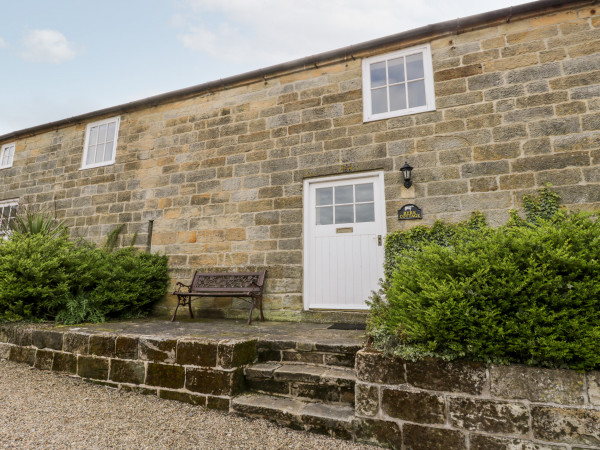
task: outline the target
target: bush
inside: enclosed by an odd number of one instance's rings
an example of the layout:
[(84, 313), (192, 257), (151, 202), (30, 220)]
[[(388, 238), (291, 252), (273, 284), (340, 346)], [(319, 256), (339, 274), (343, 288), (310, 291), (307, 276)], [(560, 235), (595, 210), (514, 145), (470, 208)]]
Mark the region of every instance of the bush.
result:
[[(405, 358), (416, 359), (427, 355), (448, 359), (463, 358), (496, 363), (522, 363), (530, 365), (584, 369), (600, 368), (600, 231), (600, 223), (583, 213), (567, 213), (558, 209), (558, 196), (545, 188), (538, 197), (525, 198), (526, 220), (513, 213), (508, 225), (496, 229), (467, 222), (456, 226), (436, 225), (428, 233), (437, 239), (418, 241), (418, 245), (401, 247), (384, 296), (373, 296), (369, 331), (377, 347)], [(390, 242), (406, 242), (404, 238), (393, 237)]]
[(69, 324), (87, 321), (96, 322), (112, 319), (126, 318), (143, 316), (149, 312), (152, 304), (164, 296), (168, 285), (167, 257), (138, 251), (128, 248), (113, 251), (98, 248), (82, 241), (77, 243), (70, 242), (65, 234), (28, 234), (14, 233), (9, 240), (0, 242), (0, 320), (10, 321), (23, 320), (58, 320)]

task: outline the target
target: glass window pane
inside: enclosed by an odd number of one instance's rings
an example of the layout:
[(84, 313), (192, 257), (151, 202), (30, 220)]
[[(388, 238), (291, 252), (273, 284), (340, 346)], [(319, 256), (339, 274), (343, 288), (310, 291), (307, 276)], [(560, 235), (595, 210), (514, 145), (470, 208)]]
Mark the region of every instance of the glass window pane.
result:
[(99, 146), (98, 144), (96, 148), (95, 163), (99, 163), (104, 161), (104, 144), (100, 144)]
[(422, 78), (424, 78), (423, 57), (422, 52), (417, 54), (411, 55), (406, 57), (407, 73), (407, 79), (412, 80)]
[(95, 145), (97, 144), (98, 132), (98, 127), (92, 127), (90, 130), (90, 135), (88, 144), (91, 145)]
[(1, 165), (4, 166), (8, 164), (8, 151), (6, 150), (4, 150), (2, 154), (2, 158)]
[(373, 187), (373, 183), (366, 183), (364, 184), (359, 184), (355, 185), (355, 194), (356, 202), (371, 202), (374, 200)]
[(388, 74), (389, 84), (393, 84), (403, 82), (405, 81), (404, 66), (404, 57), (393, 59), (388, 61)]
[(377, 87), (386, 86), (386, 61), (378, 63), (372, 64), (371, 63), (370, 67), (371, 88)]
[(106, 142), (106, 137), (107, 125), (105, 124), (100, 126), (99, 125), (98, 134), (98, 143), (100, 144)]
[(390, 86), (390, 110), (393, 111), (405, 109), (407, 108), (405, 86), (405, 84), (400, 84), (398, 85)]
[(327, 207), (316, 207), (317, 217), (317, 225), (328, 225), (333, 224), (333, 209), (332, 205)]
[(377, 114), (381, 113), (388, 112), (387, 97), (387, 91), (386, 87), (381, 89), (375, 89), (371, 91), (372, 109), (372, 114)]
[(86, 160), (86, 164), (90, 164), (94, 163), (95, 159), (96, 147), (95, 145), (92, 145), (88, 147), (88, 151)]
[(343, 206), (335, 206), (335, 224), (350, 223), (354, 222), (354, 205), (345, 205)]
[(333, 188), (329, 187), (327, 188), (317, 188), (316, 191), (316, 204), (319, 205), (329, 205), (333, 204)]
[(374, 222), (374, 203), (368, 203), (364, 204), (356, 204), (356, 222)]
[(347, 185), (345, 186), (341, 186), (335, 187), (335, 204), (342, 204), (353, 203), (353, 185)]
[(411, 82), (408, 83), (408, 90), (409, 104), (410, 108), (412, 108), (420, 106), (424, 106), (426, 103), (425, 84), (423, 79), (419, 81)]
[(106, 139), (108, 141), (112, 141), (116, 140), (115, 132), (116, 124), (115, 122), (112, 122), (108, 124), (107, 136)]
[(112, 158), (114, 142), (107, 142), (105, 145), (105, 152), (104, 156), (103, 161), (110, 161)]

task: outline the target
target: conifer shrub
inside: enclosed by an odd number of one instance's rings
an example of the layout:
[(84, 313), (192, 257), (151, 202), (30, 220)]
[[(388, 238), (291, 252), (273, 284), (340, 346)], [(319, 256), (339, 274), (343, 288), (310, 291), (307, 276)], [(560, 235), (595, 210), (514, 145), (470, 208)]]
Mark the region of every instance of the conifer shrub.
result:
[(388, 277), (383, 284), (383, 292), (372, 297), (369, 333), (377, 348), (413, 360), (428, 356), (439, 357), (449, 360), (460, 358), (504, 364), (509, 363), (588, 370), (600, 368), (600, 230), (600, 223), (589, 213), (570, 213), (560, 209), (558, 196), (545, 187), (538, 197), (524, 198), (525, 220), (512, 211), (510, 222), (496, 230), (487, 226), (479, 215), (467, 222), (456, 225), (437, 223), (433, 227), (394, 233), (386, 240)]

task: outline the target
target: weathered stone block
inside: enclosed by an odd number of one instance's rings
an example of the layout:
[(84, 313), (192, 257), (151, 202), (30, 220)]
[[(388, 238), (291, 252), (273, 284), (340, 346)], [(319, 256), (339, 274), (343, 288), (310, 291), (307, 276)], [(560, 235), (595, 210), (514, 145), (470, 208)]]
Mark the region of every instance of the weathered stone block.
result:
[(185, 370), (182, 366), (166, 364), (152, 363), (148, 363), (147, 372), (145, 383), (146, 385), (153, 386), (164, 387), (174, 389), (179, 389), (183, 387), (185, 382)]
[(9, 340), (8, 342), (16, 345), (24, 347), (32, 345), (32, 331), (33, 330), (17, 326), (13, 326), (12, 329), (12, 333), (9, 334)]
[(324, 353), (315, 352), (304, 352), (293, 350), (286, 350), (282, 352), (282, 361), (287, 361), (300, 362), (314, 364), (323, 364)]
[(138, 359), (138, 348), (139, 340), (137, 337), (127, 336), (121, 336), (116, 337), (115, 350), (115, 356), (120, 359), (129, 359), (134, 360)]
[(356, 367), (357, 379), (364, 381), (375, 383), (390, 384), (401, 384), (405, 383), (405, 377), (404, 360), (388, 356), (378, 352), (366, 350), (361, 350), (356, 355)]
[(35, 360), (35, 356), (36, 350), (32, 348), (16, 346), (10, 348), (9, 356), (8, 360), (20, 363), (25, 363), (33, 367)]
[(230, 411), (230, 404), (231, 400), (227, 398), (214, 397), (209, 395), (207, 398), (207, 403), (206, 408), (211, 409), (225, 411)]
[(108, 380), (109, 360), (105, 358), (99, 358), (84, 356), (79, 356), (77, 359), (77, 373), (80, 377), (101, 380)]
[(139, 337), (139, 355), (140, 359), (156, 362), (175, 363), (176, 359), (176, 355), (177, 341), (173, 339), (157, 339), (146, 337)]
[(181, 392), (168, 390), (160, 389), (158, 395), (161, 398), (169, 400), (173, 400), (181, 402), (190, 404), (196, 406), (206, 406), (206, 396), (199, 395)]
[(89, 346), (89, 335), (81, 333), (68, 332), (64, 333), (63, 340), (63, 351), (70, 353), (76, 354), (80, 354), (84, 355), (88, 354)]
[(397, 423), (388, 421), (367, 419), (354, 419), (354, 425), (357, 441), (379, 445), (394, 449), (400, 449), (402, 446), (402, 435), (400, 427)]
[(452, 392), (462, 392), (475, 395), (482, 394), (485, 390), (487, 386), (486, 365), (479, 363), (459, 360), (450, 362), (431, 358), (427, 358), (416, 362), (406, 361), (407, 380), (409, 384), (419, 388)]
[(243, 390), (243, 372), (241, 368), (232, 371), (198, 368), (188, 368), (186, 370), (186, 388), (191, 391), (215, 395), (235, 395)]
[(217, 360), (217, 341), (208, 341), (204, 342), (198, 341), (192, 341), (180, 340), (177, 344), (177, 356), (176, 360), (177, 364), (210, 367), (216, 366)]
[(426, 424), (441, 424), (445, 423), (445, 402), (443, 397), (423, 392), (418, 392), (383, 388), (382, 391), (381, 407), (382, 411), (390, 417), (408, 421)]
[(34, 367), (38, 369), (45, 370), (51, 370), (53, 365), (54, 352), (47, 350), (40, 350), (38, 349), (36, 353)]
[(553, 442), (559, 442), (571, 444), (583, 444), (593, 446), (600, 446), (600, 410), (595, 410), (555, 407), (535, 406), (531, 410), (532, 419), (533, 435), (537, 439)]
[(540, 171), (552, 169), (561, 169), (570, 166), (586, 166), (590, 165), (590, 160), (588, 152), (565, 152), (565, 153), (545, 155), (540, 155), (533, 157), (520, 158), (512, 162), (512, 171), (515, 172), (536, 171)]
[(90, 355), (106, 357), (115, 357), (115, 336), (105, 335), (91, 335), (89, 338), (89, 353)]
[(502, 402), (489, 400), (468, 398), (449, 398), (449, 416), (450, 422), (453, 426), (473, 431), (484, 431), (492, 433), (504, 433), (519, 434), (523, 435), (529, 432), (529, 416), (527, 408), (524, 404), (513, 402)]
[(466, 438), (464, 434), (458, 431), (440, 428), (436, 428), (410, 424), (404, 424), (402, 432), (403, 432), (404, 448), (407, 450), (449, 450), (447, 449), (459, 450), (466, 449)]
[(77, 373), (77, 357), (70, 353), (55, 352), (53, 361), (52, 370), (58, 372), (63, 372), (73, 374)]
[(112, 381), (135, 384), (144, 384), (145, 376), (145, 369), (144, 364), (140, 362), (126, 361), (115, 359), (111, 359), (109, 379)]
[(475, 434), (470, 434), (470, 449), (473, 450), (551, 450), (565, 450), (566, 447), (557, 445), (539, 444), (526, 440), (510, 438), (503, 438), (491, 436)]
[(594, 371), (586, 373), (587, 380), (589, 401), (594, 405), (600, 406), (600, 371)]
[(246, 387), (251, 390), (277, 394), (290, 394), (290, 389), (289, 382), (285, 381), (277, 381), (270, 379), (266, 379), (248, 378), (248, 376), (245, 380)]
[(40, 349), (46, 348), (56, 350), (62, 350), (63, 344), (63, 333), (54, 331), (42, 330), (32, 330), (32, 345)]
[(253, 363), (257, 358), (257, 340), (248, 340), (240, 341), (232, 340), (230, 341), (221, 341), (218, 345), (218, 350), (217, 365), (226, 368), (233, 368), (242, 366)]
[(7, 359), (9, 358), (10, 350), (12, 346), (9, 344), (4, 343), (0, 343), (0, 359)]

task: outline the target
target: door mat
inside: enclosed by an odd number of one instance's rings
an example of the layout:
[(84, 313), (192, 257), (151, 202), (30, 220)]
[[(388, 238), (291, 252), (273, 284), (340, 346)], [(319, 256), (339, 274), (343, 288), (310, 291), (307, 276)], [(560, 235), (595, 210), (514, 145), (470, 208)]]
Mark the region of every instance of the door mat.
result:
[(343, 330), (366, 330), (366, 324), (364, 323), (335, 323), (330, 326), (326, 329)]

